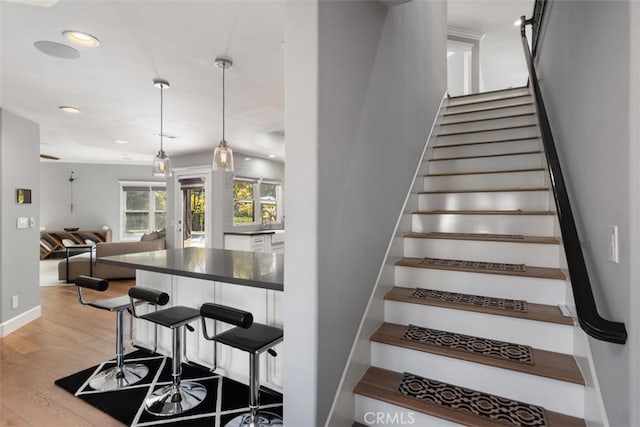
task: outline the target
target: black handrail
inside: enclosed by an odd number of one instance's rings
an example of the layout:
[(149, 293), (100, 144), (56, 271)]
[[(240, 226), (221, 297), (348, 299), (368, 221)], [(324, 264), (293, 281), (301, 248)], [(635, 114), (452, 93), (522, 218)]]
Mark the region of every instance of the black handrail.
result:
[(624, 323), (607, 320), (601, 317), (597, 309), (585, 262), (560, 165), (555, 145), (530, 51), (524, 27), (533, 22), (521, 16), (521, 37), (526, 61), (529, 73), (529, 83), (533, 90), (546, 158), (549, 167), (549, 171), (567, 262), (579, 324), (586, 333), (599, 340), (622, 344), (626, 343), (627, 333)]

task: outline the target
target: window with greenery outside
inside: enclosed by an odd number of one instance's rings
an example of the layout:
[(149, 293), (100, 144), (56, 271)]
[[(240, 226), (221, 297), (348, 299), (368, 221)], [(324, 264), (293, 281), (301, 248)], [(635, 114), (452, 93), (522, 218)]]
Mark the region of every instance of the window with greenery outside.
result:
[(278, 217), (277, 206), (277, 184), (271, 183), (260, 183), (260, 207), (262, 223), (265, 224), (270, 224), (277, 221)]
[(255, 223), (254, 204), (254, 184), (252, 181), (234, 180), (233, 185), (234, 207), (234, 223)]

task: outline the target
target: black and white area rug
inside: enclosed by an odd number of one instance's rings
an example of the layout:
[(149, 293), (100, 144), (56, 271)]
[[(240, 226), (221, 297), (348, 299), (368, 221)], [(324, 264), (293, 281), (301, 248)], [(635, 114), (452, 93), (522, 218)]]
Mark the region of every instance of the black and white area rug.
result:
[[(249, 410), (249, 386), (213, 373), (205, 369), (183, 364), (183, 380), (197, 381), (207, 388), (207, 396), (202, 403), (189, 411), (176, 416), (160, 417), (150, 414), (144, 410), (143, 402), (154, 390), (171, 383), (171, 358), (142, 351), (135, 351), (125, 356), (125, 361), (142, 363), (149, 367), (149, 372), (143, 380), (127, 388), (115, 391), (102, 392), (92, 389), (88, 384), (91, 376), (114, 365), (116, 361), (112, 360), (57, 380), (55, 384), (98, 409), (127, 425), (136, 427), (155, 426), (200, 426), (217, 427), (222, 426), (238, 415)], [(262, 386), (260, 393), (261, 412), (269, 412), (282, 416), (282, 395)]]

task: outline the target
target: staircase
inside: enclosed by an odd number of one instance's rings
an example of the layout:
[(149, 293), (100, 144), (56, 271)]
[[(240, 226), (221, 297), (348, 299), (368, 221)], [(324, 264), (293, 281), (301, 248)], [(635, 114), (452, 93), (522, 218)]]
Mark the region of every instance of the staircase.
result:
[(403, 257), (395, 263), (394, 284), (384, 298), (384, 323), (370, 336), (371, 366), (356, 386), (356, 425), (468, 425), (583, 426), (585, 383), (573, 356), (574, 320), (564, 307), (570, 297), (570, 287), (560, 266), (564, 259), (557, 233), (557, 223), (534, 106), (527, 87), (450, 98), (428, 161), (428, 174), (419, 177), (418, 209), (412, 213), (411, 231), (404, 235)]

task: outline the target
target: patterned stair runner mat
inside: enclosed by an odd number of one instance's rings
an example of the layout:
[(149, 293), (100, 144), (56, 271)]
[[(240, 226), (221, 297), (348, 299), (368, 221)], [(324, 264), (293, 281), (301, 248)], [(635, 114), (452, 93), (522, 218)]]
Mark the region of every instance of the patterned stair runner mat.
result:
[(482, 238), (490, 238), (513, 239), (524, 239), (524, 235), (508, 234), (501, 234), (479, 233), (457, 233), (435, 232), (431, 232), (430, 234), (446, 237), (459, 237)]
[(479, 354), (521, 363), (533, 364), (533, 358), (531, 348), (528, 346), (477, 337), (421, 327), (413, 325), (410, 325), (401, 339), (458, 350), (470, 353)]
[(527, 305), (526, 301), (473, 295), (434, 290), (419, 288), (415, 288), (410, 296), (411, 298), (424, 299), (433, 301), (437, 301), (457, 303), (468, 305), (493, 308), (521, 312), (527, 312)]
[(405, 372), (402, 380), (395, 393), (422, 401), (429, 402), (444, 407), (472, 414), (496, 422), (517, 426), (547, 426), (544, 408), (537, 406), (488, 394), (422, 377)]
[(421, 264), (435, 266), (463, 267), (497, 271), (502, 271), (525, 272), (527, 267), (523, 264), (517, 264), (497, 263), (473, 261), (459, 260), (444, 259), (424, 257), (420, 262)]

